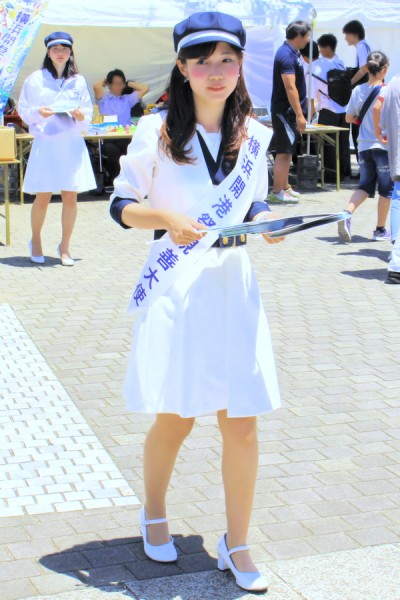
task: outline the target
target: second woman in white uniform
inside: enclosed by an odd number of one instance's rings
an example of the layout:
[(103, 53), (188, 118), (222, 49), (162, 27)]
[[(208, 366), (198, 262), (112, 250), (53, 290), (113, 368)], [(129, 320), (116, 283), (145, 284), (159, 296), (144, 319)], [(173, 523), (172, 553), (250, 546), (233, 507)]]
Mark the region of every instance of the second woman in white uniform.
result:
[[(218, 565), (220, 569), (231, 569), (239, 586), (249, 590), (266, 590), (267, 582), (256, 568), (246, 545), (256, 479), (258, 449), (256, 416), (280, 407), (280, 399), (268, 325), (255, 277), (242, 237), (230, 242), (207, 230), (210, 226), (272, 217), (265, 199), (268, 189), (267, 149), (270, 137), (267, 129), (251, 118), (251, 103), (242, 76), (242, 53), (246, 34), (239, 19), (220, 13), (196, 13), (175, 27), (174, 36), (178, 58), (170, 80), (170, 101), (168, 110), (142, 118), (126, 156), (121, 158), (121, 173), (114, 182), (115, 190), (110, 206), (111, 215), (121, 226), (154, 229), (160, 241), (154, 244), (132, 299), (132, 310), (143, 309), (135, 325), (133, 345), (125, 385), (125, 396), (129, 411), (156, 414), (155, 421), (147, 436), (144, 449), (145, 505), (141, 512), (141, 529), (146, 554), (154, 560), (165, 562), (177, 560), (177, 553), (166, 522), (166, 493), (180, 446), (191, 430), (196, 416), (216, 412), (223, 440), (222, 471), (226, 498), (227, 532), (218, 543)], [(142, 203), (147, 195), (150, 204)]]
[(29, 245), (32, 262), (41, 264), (45, 262), (42, 249), (41, 232), (50, 200), (53, 193), (61, 192), (63, 205), (62, 214), (62, 238), (57, 250), (63, 265), (72, 266), (74, 262), (70, 255), (69, 246), (77, 214), (77, 193), (94, 189), (96, 184), (89, 156), (82, 134), (88, 127), (92, 119), (93, 107), (86, 81), (78, 72), (72, 47), (73, 40), (69, 34), (64, 32), (55, 32), (44, 38), (47, 51), (42, 68), (28, 77), (23, 86), (19, 101), (19, 113), (29, 127), (29, 131), (34, 137), (24, 180), (23, 192), (36, 195), (32, 208), (31, 220), (32, 226), (32, 239)]

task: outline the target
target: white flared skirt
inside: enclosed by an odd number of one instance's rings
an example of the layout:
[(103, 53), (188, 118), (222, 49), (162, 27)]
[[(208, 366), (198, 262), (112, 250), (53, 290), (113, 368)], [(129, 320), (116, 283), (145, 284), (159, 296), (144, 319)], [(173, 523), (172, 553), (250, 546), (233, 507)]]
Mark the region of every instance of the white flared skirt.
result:
[(269, 328), (254, 273), (245, 247), (226, 249), (212, 248), (200, 258), (188, 274), (183, 274), (168, 292), (155, 300), (145, 312), (139, 315), (133, 330), (133, 342), (124, 389), (127, 409), (139, 413), (174, 413), (186, 418), (207, 414), (226, 408), (229, 417), (255, 416), (278, 408), (281, 404)]
[(77, 132), (72, 133), (68, 132), (64, 135), (44, 136), (36, 136), (33, 142), (26, 170), (23, 187), (23, 191), (29, 194), (45, 192), (74, 191), (78, 193), (97, 188), (87, 148), (81, 133)]

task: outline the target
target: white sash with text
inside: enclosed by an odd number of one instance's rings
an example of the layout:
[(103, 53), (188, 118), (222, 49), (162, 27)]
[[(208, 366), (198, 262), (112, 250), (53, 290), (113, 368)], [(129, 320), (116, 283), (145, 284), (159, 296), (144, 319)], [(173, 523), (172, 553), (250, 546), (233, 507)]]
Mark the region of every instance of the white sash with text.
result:
[[(265, 157), (272, 134), (266, 127), (261, 136), (259, 128), (254, 127), (254, 121), (250, 118), (248, 128), (248, 139), (242, 144), (235, 167), (226, 178), (191, 209), (189, 216), (209, 227), (219, 226), (224, 227), (242, 222), (249, 209), (254, 197), (257, 185), (259, 169), (266, 169)], [(218, 231), (210, 231), (207, 235), (187, 246), (179, 246), (173, 243), (167, 233), (153, 246), (139, 279), (128, 308), (129, 314), (145, 309), (156, 299), (167, 291), (175, 281), (209, 249), (218, 238)]]

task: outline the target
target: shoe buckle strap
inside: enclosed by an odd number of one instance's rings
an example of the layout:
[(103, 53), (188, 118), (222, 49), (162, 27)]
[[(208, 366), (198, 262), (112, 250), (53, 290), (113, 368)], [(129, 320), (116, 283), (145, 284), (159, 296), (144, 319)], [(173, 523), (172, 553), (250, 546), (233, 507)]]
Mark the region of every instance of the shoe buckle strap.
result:
[(145, 520), (144, 523), (147, 527), (147, 525), (151, 525), (156, 524), (169, 522), (167, 518), (159, 518), (161, 519), (157, 519)]
[(234, 553), (239, 551), (248, 550), (249, 550), (249, 546), (247, 545), (243, 545), (241, 546), (235, 547), (229, 550), (228, 551), (228, 555), (230, 556)]

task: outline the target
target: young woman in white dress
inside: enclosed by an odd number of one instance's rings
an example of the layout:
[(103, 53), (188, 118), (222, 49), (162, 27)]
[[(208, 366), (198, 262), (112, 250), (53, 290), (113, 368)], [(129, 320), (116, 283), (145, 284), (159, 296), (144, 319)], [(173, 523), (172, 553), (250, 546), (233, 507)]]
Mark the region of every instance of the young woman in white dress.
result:
[(24, 192), (36, 195), (31, 212), (32, 238), (29, 244), (31, 260), (35, 263), (43, 264), (45, 260), (42, 249), (41, 232), (52, 193), (61, 192), (62, 202), (62, 236), (57, 252), (64, 266), (73, 266), (74, 262), (70, 255), (69, 246), (77, 214), (77, 193), (94, 189), (96, 184), (89, 156), (82, 134), (88, 127), (92, 118), (93, 106), (85, 79), (78, 72), (72, 46), (73, 41), (71, 36), (64, 32), (55, 32), (44, 38), (47, 50), (42, 69), (31, 74), (24, 83), (19, 100), (19, 113), (29, 127), (29, 132), (35, 136), (29, 158), (23, 185)]
[[(146, 439), (144, 449), (145, 503), (140, 516), (145, 553), (155, 561), (166, 562), (177, 560), (177, 552), (169, 533), (166, 515), (166, 495), (176, 458), (182, 443), (193, 427), (196, 416), (216, 412), (223, 442), (222, 471), (226, 502), (227, 532), (218, 543), (218, 568), (232, 570), (239, 586), (249, 590), (265, 590), (268, 582), (257, 570), (246, 544), (258, 466), (257, 415), (271, 411), (281, 406), (268, 325), (255, 278), (242, 237), (235, 246), (225, 247), (226, 239), (213, 244), (201, 256), (140, 314), (135, 325), (133, 344), (125, 385), (126, 406), (132, 411), (157, 414)], [(157, 239), (167, 230), (173, 253), (191, 248), (207, 237), (205, 224), (189, 216), (192, 206), (206, 195), (218, 191), (235, 168), (246, 181), (244, 165), (237, 157), (248, 140), (249, 127), (259, 141), (271, 137), (266, 128), (251, 118), (251, 103), (242, 76), (242, 51), (245, 41), (245, 32), (239, 19), (220, 13), (197, 13), (175, 27), (174, 36), (178, 57), (170, 79), (168, 110), (142, 118), (126, 156), (121, 158), (121, 173), (115, 181), (115, 191), (110, 200), (110, 215), (125, 228), (155, 229)], [(270, 219), (272, 214), (264, 201), (268, 191), (268, 174), (265, 144), (254, 192), (250, 200), (246, 220)], [(152, 272), (157, 278), (168, 265), (166, 255)], [(268, 244), (282, 240), (265, 237)], [(147, 293), (154, 291), (150, 282)], [(150, 204), (142, 202), (147, 195)]]

